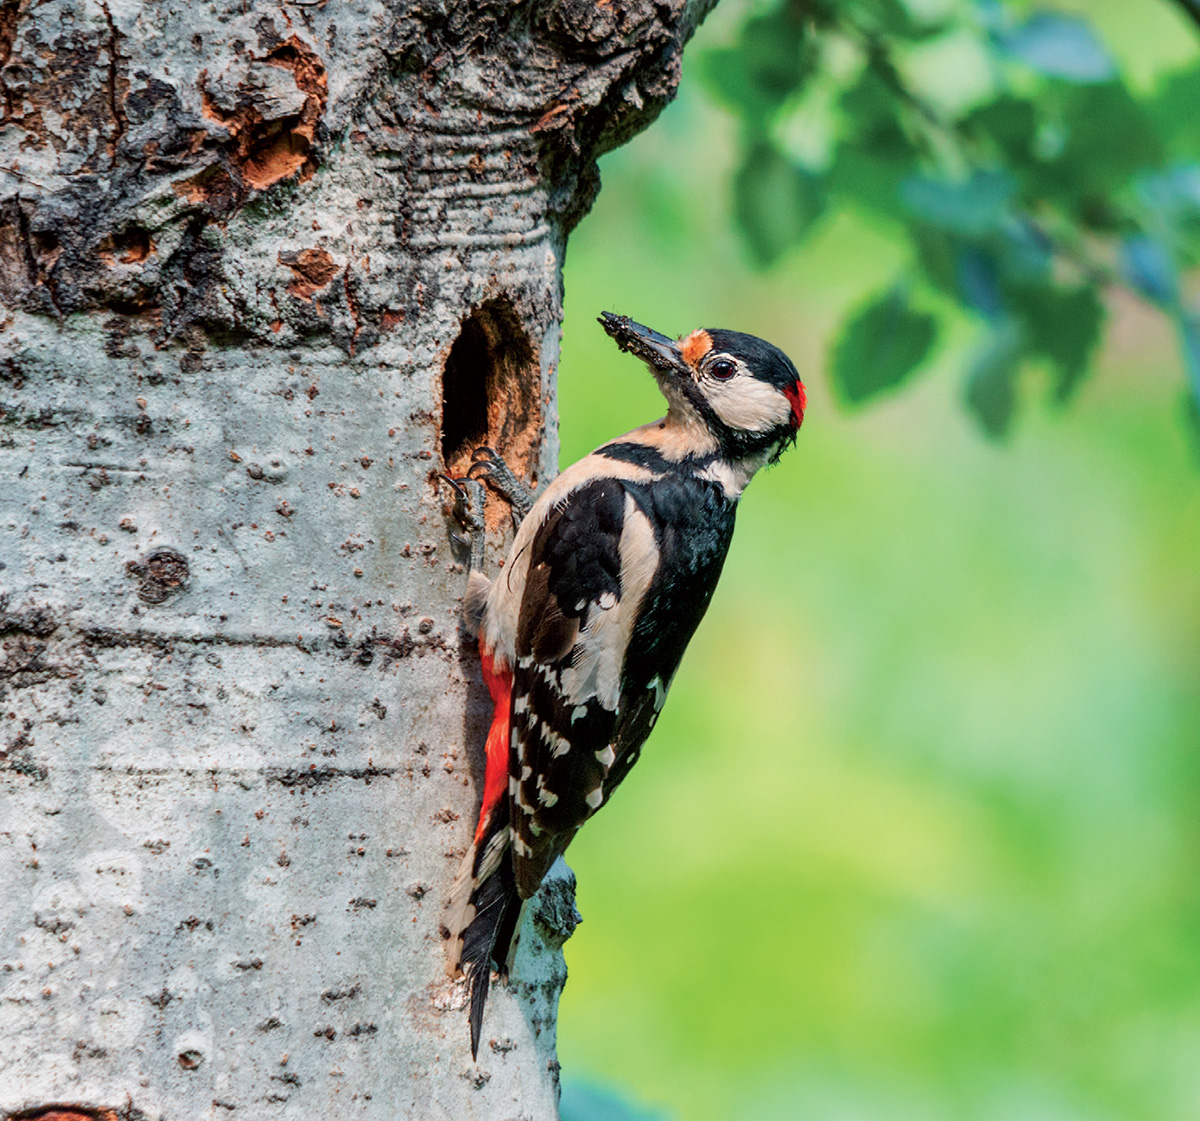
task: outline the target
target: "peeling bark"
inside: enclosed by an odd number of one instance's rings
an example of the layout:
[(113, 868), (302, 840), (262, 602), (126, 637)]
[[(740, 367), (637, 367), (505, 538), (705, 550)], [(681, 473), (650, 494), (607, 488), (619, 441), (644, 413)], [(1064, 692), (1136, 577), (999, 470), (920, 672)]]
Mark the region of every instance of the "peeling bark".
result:
[[(554, 471), (561, 261), (567, 235), (596, 194), (595, 158), (650, 121), (675, 90), (681, 49), (709, 1), (588, 0), (134, 3), (129, 0), (3, 0), (0, 24), (0, 518), (0, 1117), (47, 1121), (246, 1116), (552, 1118), (556, 1112), (555, 1010), (565, 972), (559, 947), (575, 922), (570, 875), (562, 865), (541, 892), (510, 986), (494, 991), (479, 1064), (470, 1061), (461, 987), (444, 976), (440, 908), (471, 829), (488, 712), (475, 652), (456, 627), (463, 576), (435, 473), (462, 468), (477, 442), (493, 444), (533, 481)], [(489, 525), (498, 556), (507, 520), (493, 508)]]

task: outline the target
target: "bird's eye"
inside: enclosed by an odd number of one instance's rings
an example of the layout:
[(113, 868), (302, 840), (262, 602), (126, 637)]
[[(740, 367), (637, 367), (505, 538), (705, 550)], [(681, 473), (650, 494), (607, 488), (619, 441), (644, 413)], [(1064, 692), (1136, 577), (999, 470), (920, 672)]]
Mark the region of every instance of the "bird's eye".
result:
[(712, 365), (709, 371), (714, 378), (723, 381), (731, 379), (737, 373), (737, 367), (732, 361), (726, 360), (719, 360)]

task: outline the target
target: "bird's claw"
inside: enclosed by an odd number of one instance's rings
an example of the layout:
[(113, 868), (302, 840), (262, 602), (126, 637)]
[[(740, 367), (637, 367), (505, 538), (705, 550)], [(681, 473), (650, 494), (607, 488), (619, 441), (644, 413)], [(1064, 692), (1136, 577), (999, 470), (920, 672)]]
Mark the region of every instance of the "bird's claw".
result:
[(454, 501), (450, 512), (465, 532), (449, 534), (453, 543), (469, 550), (471, 570), (482, 568), (483, 552), (486, 530), (483, 514), (485, 499), (485, 494), (482, 482), (469, 476), (455, 478), (440, 472), (437, 477), (451, 487), (454, 493)]
[(476, 448), (472, 455), (472, 462), (467, 471), (467, 478), (473, 480), (484, 479), (503, 497), (510, 503), (515, 518), (518, 523), (527, 515), (533, 504), (533, 494), (494, 448), (485, 445)]

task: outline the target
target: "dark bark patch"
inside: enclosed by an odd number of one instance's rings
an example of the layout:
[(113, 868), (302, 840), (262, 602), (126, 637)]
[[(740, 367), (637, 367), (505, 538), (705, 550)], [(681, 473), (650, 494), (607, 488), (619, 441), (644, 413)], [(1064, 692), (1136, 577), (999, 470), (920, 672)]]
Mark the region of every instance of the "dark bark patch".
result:
[(12, 633), (31, 635), (36, 638), (47, 638), (57, 629), (58, 623), (49, 609), (45, 607), (34, 607), (25, 611), (9, 613), (8, 609), (9, 596), (0, 595), (0, 637)]
[(139, 599), (148, 604), (162, 603), (171, 596), (186, 589), (189, 576), (189, 569), (187, 559), (173, 549), (161, 548), (155, 550), (142, 559), (126, 563), (126, 574), (141, 578), (142, 584), (138, 591)]
[(154, 243), (149, 234), (145, 229), (135, 225), (108, 235), (102, 239), (97, 249), (97, 254), (107, 265), (126, 264), (140, 264), (156, 252)]
[[(31, 218), (24, 205), (14, 198), (0, 204), (0, 302), (12, 305), (18, 304), (31, 289), (48, 284), (49, 274), (61, 252), (57, 237), (48, 231), (35, 231), (32, 227)], [(43, 289), (50, 303), (54, 304), (54, 294), (48, 289)]]
[(484, 445), (494, 448), (518, 476), (527, 477), (537, 449), (541, 429), (540, 366), (537, 351), (511, 302), (503, 297), (482, 302), (464, 321), (459, 335), (452, 345), (443, 368), (441, 434), (443, 463), (448, 474), (465, 475), (475, 449)]

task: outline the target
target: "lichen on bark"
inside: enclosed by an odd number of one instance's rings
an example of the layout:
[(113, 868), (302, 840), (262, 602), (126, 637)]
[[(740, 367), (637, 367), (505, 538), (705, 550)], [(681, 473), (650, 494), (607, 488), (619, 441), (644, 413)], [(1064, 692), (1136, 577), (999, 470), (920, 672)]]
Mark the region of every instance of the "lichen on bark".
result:
[[(523, 945), (514, 985), (493, 996), (480, 1063), (469, 1061), (460, 987), (443, 974), (439, 908), (472, 824), (487, 712), (475, 651), (456, 623), (463, 578), (436, 473), (459, 465), (475, 439), (509, 453), (531, 480), (554, 473), (561, 262), (567, 235), (596, 194), (596, 157), (647, 123), (674, 92), (682, 47), (708, 3), (568, 0), (138, 3), (133, 0), (6, 0), (0, 4), (0, 441), (0, 718), (0, 1116), (215, 1117), (242, 1111), (337, 1117), (554, 1117), (556, 1100), (555, 1015), (570, 910), (562, 868)], [(493, 512), (493, 549), (499, 549), (507, 520)]]

